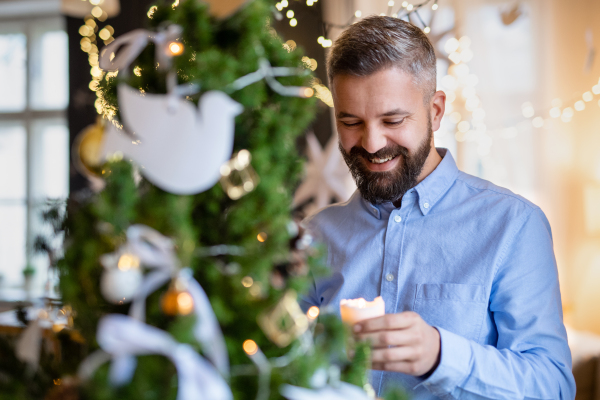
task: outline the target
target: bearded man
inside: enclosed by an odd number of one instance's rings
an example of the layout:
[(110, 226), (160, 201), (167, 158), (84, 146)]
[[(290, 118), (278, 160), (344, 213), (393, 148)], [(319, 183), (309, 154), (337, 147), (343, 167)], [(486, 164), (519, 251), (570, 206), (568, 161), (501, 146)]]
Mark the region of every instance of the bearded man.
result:
[(436, 90), (436, 61), (433, 47), (422, 30), (395, 17), (369, 17), (345, 29), (330, 51), (327, 68), (334, 101), (340, 149), (359, 189), (346, 203), (331, 205), (304, 221), (305, 226), (327, 245), (331, 276), (317, 281), (302, 305), (338, 308), (341, 299), (384, 297), (386, 315), (356, 324), (353, 329), (359, 339), (371, 340), (373, 365), (371, 383), (379, 397), (391, 386), (404, 386), (414, 399), (574, 399), (575, 391), (570, 352), (563, 323), (560, 292), (549, 223), (540, 208), (508, 190), (458, 170), (450, 151), (434, 148), (433, 131), (438, 129), (445, 109), (445, 93)]

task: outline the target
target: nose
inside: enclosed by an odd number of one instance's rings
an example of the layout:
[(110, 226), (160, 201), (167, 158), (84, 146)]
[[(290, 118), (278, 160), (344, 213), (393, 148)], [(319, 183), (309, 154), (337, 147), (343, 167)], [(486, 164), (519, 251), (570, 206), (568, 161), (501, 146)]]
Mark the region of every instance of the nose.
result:
[(372, 125), (365, 125), (364, 131), (363, 131), (361, 139), (361, 144), (364, 149), (368, 152), (372, 154), (383, 148), (387, 145), (387, 140), (384, 134), (376, 127)]

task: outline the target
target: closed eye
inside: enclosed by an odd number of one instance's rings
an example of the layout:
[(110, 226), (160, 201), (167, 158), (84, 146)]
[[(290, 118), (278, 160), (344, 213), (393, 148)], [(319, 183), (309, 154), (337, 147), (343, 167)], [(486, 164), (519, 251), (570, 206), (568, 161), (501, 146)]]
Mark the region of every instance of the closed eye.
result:
[(360, 125), (362, 123), (360, 122), (352, 123), (342, 122), (343, 125), (347, 127), (351, 127)]
[(396, 126), (401, 124), (404, 120), (404, 117), (402, 120), (396, 121), (384, 121), (385, 124), (389, 126)]

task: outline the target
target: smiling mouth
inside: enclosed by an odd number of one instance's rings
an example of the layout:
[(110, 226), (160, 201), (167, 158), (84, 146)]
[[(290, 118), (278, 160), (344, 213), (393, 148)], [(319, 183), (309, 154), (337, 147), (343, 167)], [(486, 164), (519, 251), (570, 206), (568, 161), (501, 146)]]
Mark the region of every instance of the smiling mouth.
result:
[(388, 156), (390, 157), (382, 158), (369, 158), (368, 161), (374, 164), (382, 164), (392, 160), (398, 156)]

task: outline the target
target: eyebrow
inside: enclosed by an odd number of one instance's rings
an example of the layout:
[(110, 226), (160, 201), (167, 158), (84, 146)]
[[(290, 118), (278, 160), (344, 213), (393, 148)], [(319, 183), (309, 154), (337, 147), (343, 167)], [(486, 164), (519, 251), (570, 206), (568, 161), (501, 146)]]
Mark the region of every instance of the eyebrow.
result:
[[(397, 108), (398, 109), (390, 110), (378, 116), (381, 117), (386, 117), (402, 115), (408, 115), (411, 113), (407, 111)], [(338, 113), (336, 117), (339, 119), (346, 118), (359, 118), (358, 116), (348, 113), (342, 111)]]

